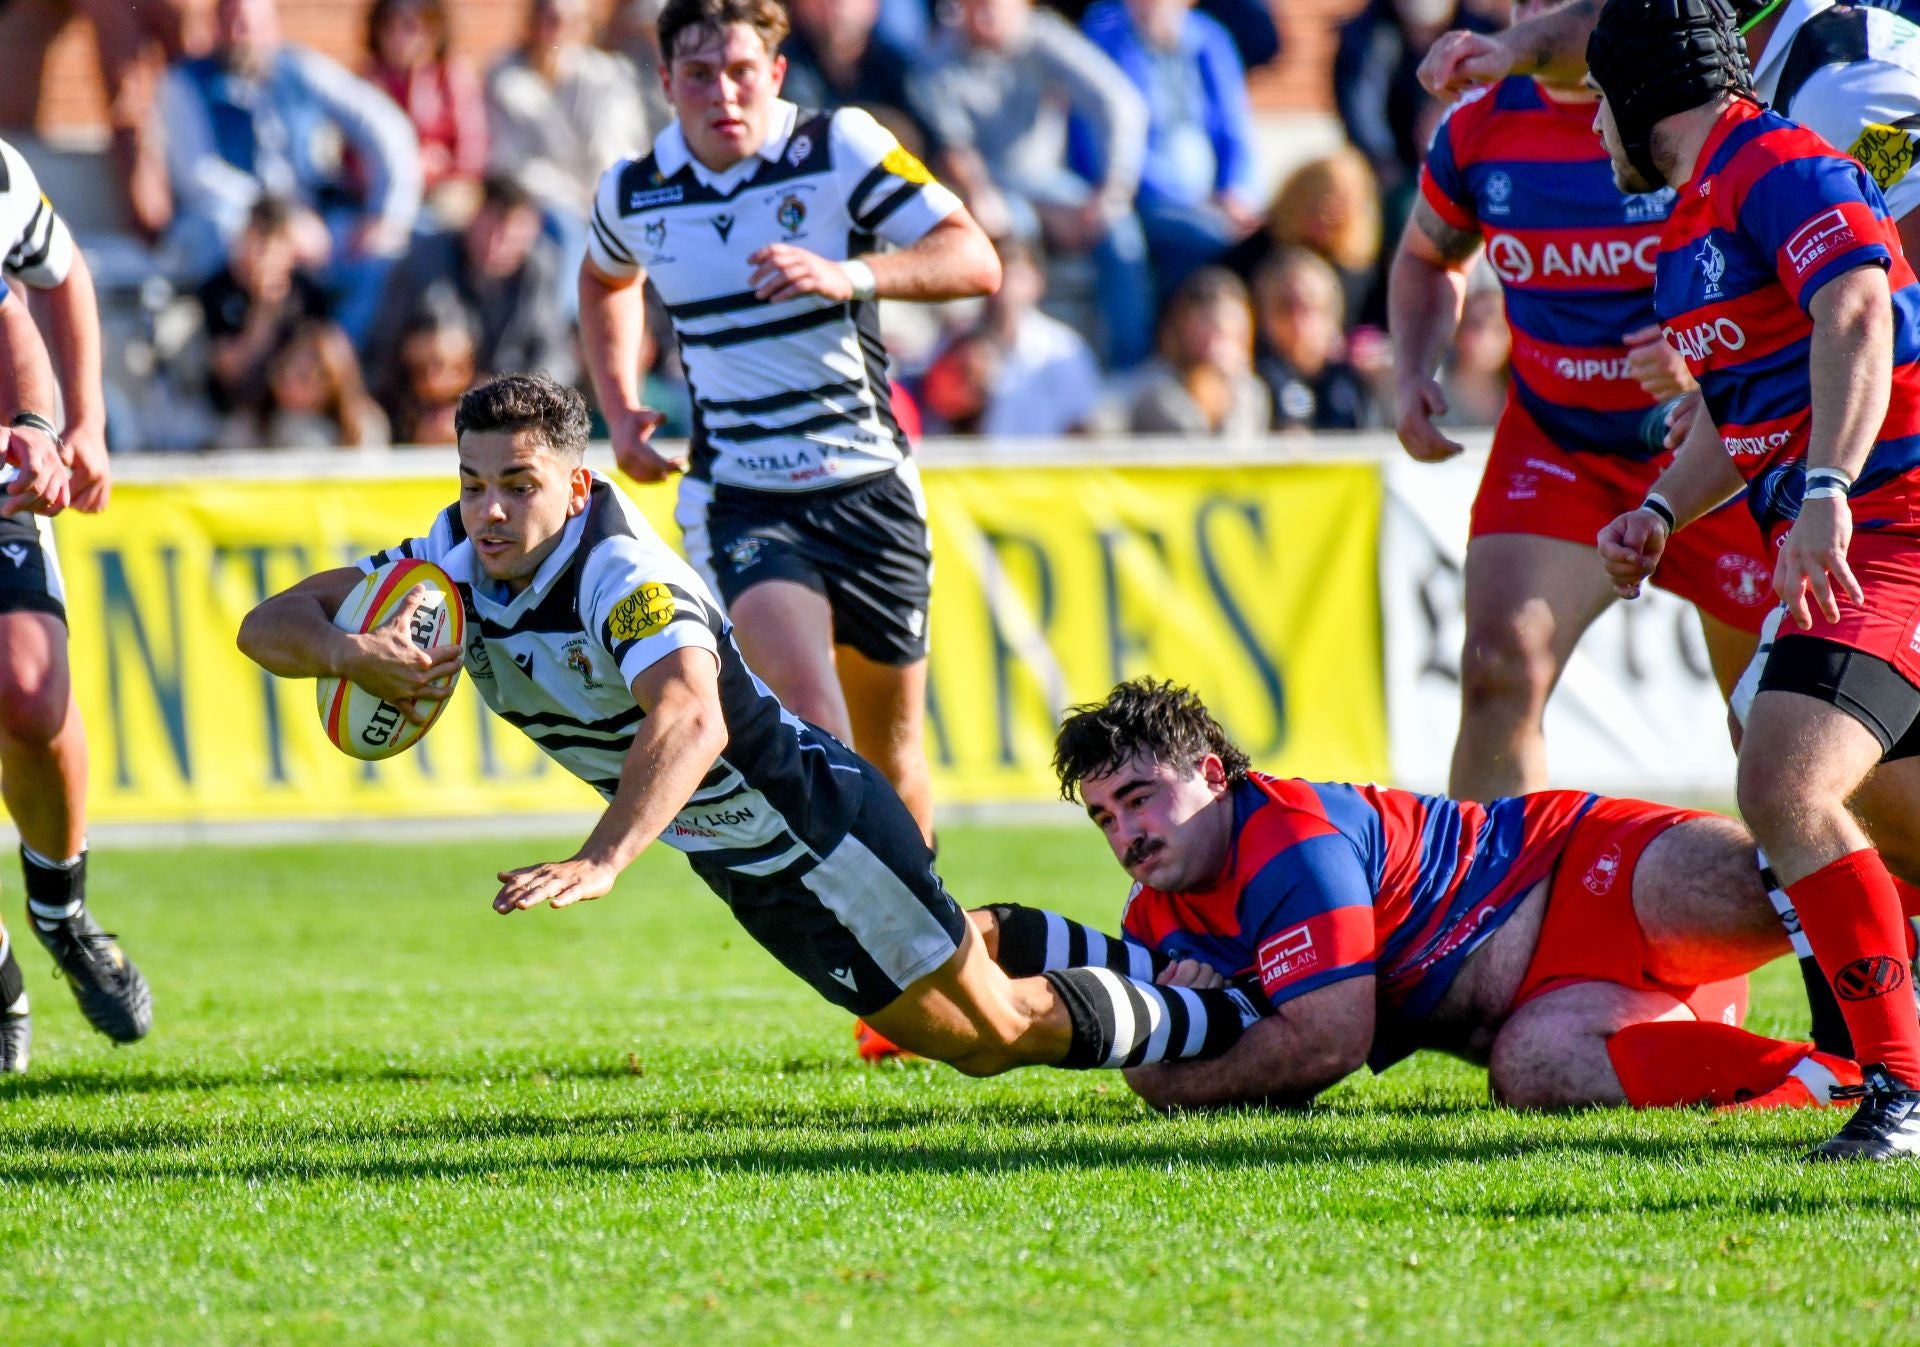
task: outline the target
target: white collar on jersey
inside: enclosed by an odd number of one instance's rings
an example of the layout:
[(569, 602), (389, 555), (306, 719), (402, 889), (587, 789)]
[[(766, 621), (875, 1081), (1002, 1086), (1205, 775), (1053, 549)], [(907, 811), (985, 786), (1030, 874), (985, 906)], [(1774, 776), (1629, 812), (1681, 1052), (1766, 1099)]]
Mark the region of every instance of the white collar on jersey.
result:
[(670, 177), (689, 165), (696, 179), (704, 186), (721, 191), (729, 191), (758, 169), (756, 159), (776, 163), (786, 151), (797, 125), (798, 106), (783, 99), (775, 99), (768, 136), (755, 156), (750, 156), (721, 172), (716, 173), (694, 159), (686, 143), (679, 120), (675, 120), (656, 137), (652, 149), (657, 169), (662, 177)]
[(1752, 65), (1756, 88), (1763, 98), (1770, 100), (1782, 74), (1789, 49), (1800, 28), (1815, 15), (1833, 7), (1837, 0), (1789, 0), (1782, 8), (1760, 59)]
[(542, 563), (530, 585), (518, 594), (510, 594), (502, 583), (487, 578), (475, 560), (472, 592), (477, 605), (489, 618), (509, 626), (545, 598), (578, 549), (591, 508), (591, 500), (588, 509), (568, 520), (563, 528), (560, 542)]

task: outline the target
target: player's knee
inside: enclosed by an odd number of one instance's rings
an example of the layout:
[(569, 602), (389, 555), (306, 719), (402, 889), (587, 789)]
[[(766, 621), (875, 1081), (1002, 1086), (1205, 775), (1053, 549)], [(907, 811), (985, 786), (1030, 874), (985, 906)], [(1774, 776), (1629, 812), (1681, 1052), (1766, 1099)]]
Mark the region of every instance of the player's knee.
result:
[(1463, 647), (1461, 675), (1463, 699), (1471, 706), (1544, 700), (1555, 673), (1552, 650), (1515, 623), (1484, 623), (1471, 627)]
[(51, 743), (64, 727), (69, 709), (65, 688), (50, 678), (20, 677), (17, 673), (0, 678), (0, 740), (12, 745), (26, 747), (42, 747)]
[(1737, 802), (1744, 821), (1762, 843), (1795, 830), (1796, 821), (1806, 815), (1814, 802), (1804, 799), (1807, 784), (1762, 755), (1748, 753), (1740, 756), (1736, 785)]
[(1569, 1098), (1565, 1084), (1554, 1070), (1552, 1048), (1536, 1034), (1523, 1030), (1518, 1033), (1504, 1033), (1496, 1039), (1488, 1059), (1488, 1082), (1490, 1094), (1498, 1105), (1516, 1110), (1537, 1111), (1565, 1109), (1580, 1101)]

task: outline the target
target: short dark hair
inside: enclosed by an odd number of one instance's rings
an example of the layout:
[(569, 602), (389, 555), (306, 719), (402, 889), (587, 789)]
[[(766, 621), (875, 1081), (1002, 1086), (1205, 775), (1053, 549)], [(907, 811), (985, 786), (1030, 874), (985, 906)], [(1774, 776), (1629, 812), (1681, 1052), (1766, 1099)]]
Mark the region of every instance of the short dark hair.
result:
[(482, 209), (493, 209), (505, 215), (521, 208), (539, 210), (539, 200), (520, 178), (504, 173), (490, 173), (481, 181), (481, 205)]
[(666, 0), (657, 20), (656, 29), (662, 59), (670, 68), (682, 36), (690, 31), (699, 34), (715, 34), (737, 24), (749, 26), (762, 38), (770, 54), (776, 54), (789, 31), (789, 17), (786, 7), (778, 0)]
[(1105, 701), (1070, 707), (1057, 732), (1053, 762), (1063, 800), (1080, 802), (1080, 785), (1086, 778), (1108, 775), (1136, 756), (1188, 770), (1196, 770), (1209, 754), (1219, 757), (1232, 784), (1244, 780), (1251, 764), (1247, 754), (1231, 740), (1194, 691), (1173, 683), (1146, 677), (1116, 684)]
[(468, 433), (534, 431), (550, 451), (570, 464), (582, 461), (591, 423), (585, 401), (578, 391), (539, 373), (504, 374), (483, 382), (462, 395), (455, 416), (456, 439)]

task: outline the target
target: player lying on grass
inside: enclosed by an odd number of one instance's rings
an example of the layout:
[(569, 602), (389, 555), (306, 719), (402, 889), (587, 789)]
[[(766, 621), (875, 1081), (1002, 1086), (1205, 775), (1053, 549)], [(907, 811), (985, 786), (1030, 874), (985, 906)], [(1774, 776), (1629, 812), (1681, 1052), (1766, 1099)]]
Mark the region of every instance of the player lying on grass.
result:
[(1861, 1078), (1852, 1062), (1743, 1031), (1747, 972), (1789, 948), (1756, 871), (1753, 840), (1736, 822), (1709, 814), (1575, 792), (1544, 792), (1480, 805), (1374, 787), (1282, 780), (1254, 772), (1193, 692), (1149, 679), (1118, 685), (1105, 703), (1075, 709), (1060, 728), (1054, 759), (1065, 797), (1082, 802), (1135, 883), (1118, 940), (1036, 908), (1000, 907), (973, 915), (1009, 977), (1076, 964), (1215, 985), (1223, 978), (1256, 978), (1274, 1010), (1216, 1059), (1143, 1066), (1126, 1074), (1142, 1097), (1159, 1107), (1303, 1103), (1365, 1064), (1379, 1071), (1422, 1047), (1487, 1064), (1494, 1098), (1517, 1108), (1554, 1108), (1593, 1104), (1825, 1103)]
[[(608, 801), (603, 816), (574, 856), (503, 873), (493, 907), (504, 915), (546, 903), (558, 908), (607, 895), (620, 872), (657, 840), (679, 849), (756, 940), (816, 990), (911, 1050), (980, 1076), (1031, 1064), (1092, 1068), (1218, 1054), (1258, 1015), (1241, 991), (1166, 989), (1084, 968), (1014, 980), (1004, 975), (938, 878), (918, 825), (882, 775), (834, 739), (790, 714), (742, 661), (719, 603), (611, 483), (582, 466), (589, 417), (580, 395), (538, 375), (507, 375), (468, 392), (458, 408), (459, 501), (435, 518), (428, 532), (354, 566), (317, 574), (255, 608), (238, 633), (242, 651), (285, 678), (340, 676), (410, 711), (449, 694), (435, 682), (462, 662), (487, 704)], [(467, 610), (468, 645), (420, 652), (406, 636), (417, 597), (365, 637), (338, 630), (331, 618), (367, 571), (401, 555), (435, 562), (454, 580)]]

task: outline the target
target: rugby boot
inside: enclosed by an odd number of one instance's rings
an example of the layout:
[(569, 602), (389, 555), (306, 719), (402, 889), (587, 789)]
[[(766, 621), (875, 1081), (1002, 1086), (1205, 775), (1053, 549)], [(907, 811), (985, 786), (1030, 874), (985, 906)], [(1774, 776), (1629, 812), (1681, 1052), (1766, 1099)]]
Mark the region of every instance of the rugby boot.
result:
[(12, 1006), (0, 1011), (0, 1074), (24, 1074), (28, 1069), (31, 1040), (31, 1024), (26, 997), (24, 993)]
[(1856, 1113), (1838, 1135), (1814, 1148), (1805, 1158), (1811, 1161), (1844, 1160), (1887, 1160), (1904, 1158), (1920, 1152), (1920, 1092), (1899, 1082), (1881, 1064), (1864, 1067), (1862, 1085), (1835, 1089), (1831, 1093), (1835, 1101), (1860, 1100)]
[(857, 1054), (864, 1062), (875, 1063), (889, 1059), (905, 1059), (914, 1055), (896, 1045), (872, 1028), (863, 1020), (855, 1020), (854, 1035)]
[(101, 929), (83, 905), (45, 928), (42, 918), (29, 911), (29, 925), (56, 962), (60, 974), (66, 979), (85, 1017), (94, 1028), (119, 1043), (131, 1043), (145, 1036), (152, 1025), (151, 994), (146, 980), (118, 946), (115, 936)]

